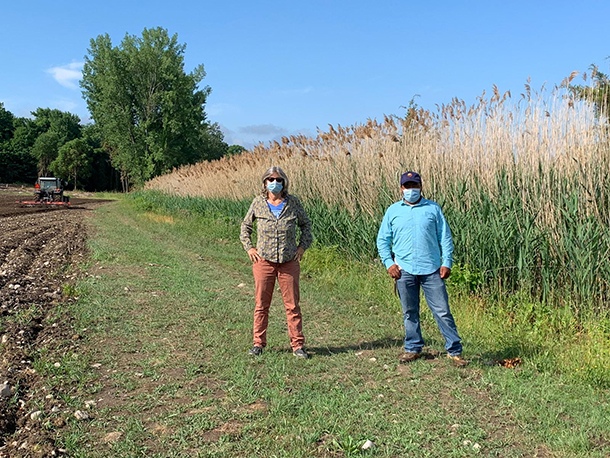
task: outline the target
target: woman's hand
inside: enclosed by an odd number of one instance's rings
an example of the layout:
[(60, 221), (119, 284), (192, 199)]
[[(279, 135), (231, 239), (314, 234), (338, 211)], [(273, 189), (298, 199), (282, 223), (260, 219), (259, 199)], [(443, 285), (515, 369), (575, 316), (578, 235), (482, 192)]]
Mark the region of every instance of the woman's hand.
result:
[(247, 251), (247, 252), (252, 262), (255, 263), (262, 260), (261, 256), (258, 253), (256, 248), (252, 248)]
[(294, 260), (301, 262), (303, 255), (305, 251), (302, 247), (298, 247), (295, 255)]

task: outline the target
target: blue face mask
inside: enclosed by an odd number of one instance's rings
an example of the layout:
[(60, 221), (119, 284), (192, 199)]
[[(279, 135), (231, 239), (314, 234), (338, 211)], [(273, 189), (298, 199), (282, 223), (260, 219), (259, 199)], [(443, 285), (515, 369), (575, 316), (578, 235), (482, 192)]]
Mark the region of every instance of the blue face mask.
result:
[(408, 189), (403, 189), (403, 194), (404, 200), (410, 203), (414, 203), (418, 201), (420, 199), (421, 195), (421, 189), (417, 188), (412, 188)]
[(276, 181), (271, 181), (273, 182), (268, 182), (266, 186), (269, 191), (275, 194), (277, 194), (281, 192), (283, 188), (283, 184)]

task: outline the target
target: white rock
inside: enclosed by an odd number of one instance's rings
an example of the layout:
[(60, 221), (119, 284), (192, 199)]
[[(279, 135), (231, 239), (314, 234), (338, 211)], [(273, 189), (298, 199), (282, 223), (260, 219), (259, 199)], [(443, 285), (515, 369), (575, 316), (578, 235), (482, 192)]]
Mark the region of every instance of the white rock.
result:
[(479, 450), (481, 448), (480, 444), (476, 443), (473, 446), (474, 449)]
[(0, 398), (9, 398), (11, 395), (11, 388), (7, 381), (6, 383), (0, 384)]
[(87, 400), (89, 401), (85, 401), (85, 407), (89, 409), (96, 406), (96, 401), (92, 400)]
[(74, 417), (78, 420), (85, 420), (89, 419), (89, 415), (87, 412), (78, 410), (74, 412)]
[(372, 449), (375, 447), (375, 443), (370, 440), (368, 440), (362, 445), (361, 449), (364, 450)]
[(372, 356), (369, 360), (369, 361), (374, 362), (378, 361), (377, 360), (377, 358), (373, 357)]
[(60, 411), (59, 407), (55, 406), (51, 409), (51, 412), (56, 413)]
[(30, 414), (30, 418), (33, 420), (37, 420), (41, 417), (42, 413), (42, 411), (35, 411)]
[(237, 285), (238, 288), (242, 288), (246, 286), (246, 283), (241, 283)]
[(1, 342), (2, 344), (6, 344), (8, 342), (9, 338), (10, 337), (6, 334), (2, 336)]
[(55, 362), (57, 363), (54, 363), (54, 367), (58, 368), (62, 366), (61, 365), (59, 362)]

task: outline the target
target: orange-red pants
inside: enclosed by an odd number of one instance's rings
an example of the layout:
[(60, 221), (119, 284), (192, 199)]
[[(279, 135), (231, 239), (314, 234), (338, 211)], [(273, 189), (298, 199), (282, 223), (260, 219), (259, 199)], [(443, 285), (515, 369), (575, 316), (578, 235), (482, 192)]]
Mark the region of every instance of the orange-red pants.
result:
[(299, 303), (299, 287), (300, 263), (294, 260), (283, 263), (275, 263), (264, 260), (253, 263), (253, 272), (255, 283), (255, 303), (253, 340), (255, 346), (265, 347), (268, 322), (269, 310), (275, 285), (276, 278), (277, 278), (285, 307), (291, 346), (293, 350), (303, 347), (304, 339), (302, 328), (302, 318)]

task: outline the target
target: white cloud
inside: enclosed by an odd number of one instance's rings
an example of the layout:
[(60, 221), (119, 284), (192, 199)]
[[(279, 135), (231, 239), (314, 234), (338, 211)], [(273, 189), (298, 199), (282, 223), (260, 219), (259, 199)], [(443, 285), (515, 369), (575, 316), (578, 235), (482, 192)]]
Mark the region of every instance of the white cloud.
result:
[(82, 78), (82, 70), (84, 63), (80, 62), (75, 62), (62, 66), (53, 67), (45, 71), (52, 75), (55, 80), (61, 85), (67, 88), (74, 89), (78, 88), (77, 82)]
[(240, 132), (260, 136), (265, 136), (282, 135), (287, 134), (288, 130), (282, 127), (271, 124), (263, 124), (261, 125), (252, 125), (240, 127)]
[(221, 124), (220, 128), (224, 135), (224, 141), (230, 145), (235, 144), (241, 145), (248, 149), (252, 148), (261, 142), (266, 145), (273, 140), (280, 141), (283, 136), (296, 135), (302, 134), (306, 136), (315, 137), (316, 133), (306, 128), (291, 130), (270, 124), (237, 127), (237, 132)]

